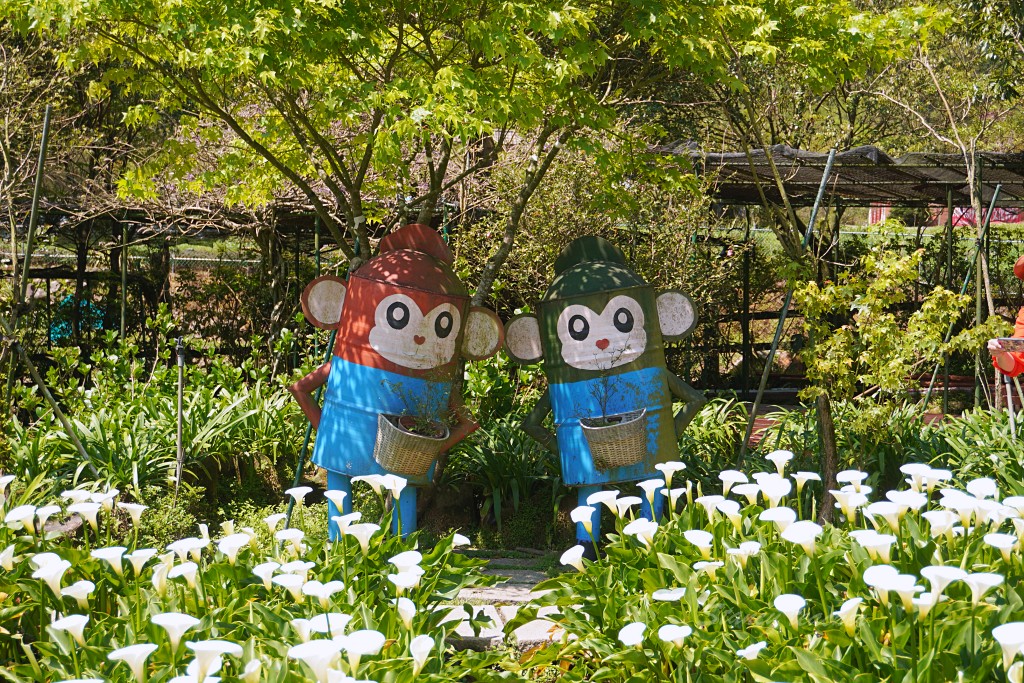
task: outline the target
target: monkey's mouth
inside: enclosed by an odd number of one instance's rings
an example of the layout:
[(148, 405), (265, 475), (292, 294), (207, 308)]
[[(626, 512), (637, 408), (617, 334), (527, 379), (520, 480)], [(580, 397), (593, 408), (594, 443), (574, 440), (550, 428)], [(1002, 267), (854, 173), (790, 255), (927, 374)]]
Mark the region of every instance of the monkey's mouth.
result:
[(643, 349), (630, 344), (624, 345), (609, 346), (603, 350), (596, 349), (592, 346), (588, 348), (569, 348), (563, 347), (563, 358), (569, 366), (584, 370), (604, 371), (627, 364), (634, 361), (642, 355)]

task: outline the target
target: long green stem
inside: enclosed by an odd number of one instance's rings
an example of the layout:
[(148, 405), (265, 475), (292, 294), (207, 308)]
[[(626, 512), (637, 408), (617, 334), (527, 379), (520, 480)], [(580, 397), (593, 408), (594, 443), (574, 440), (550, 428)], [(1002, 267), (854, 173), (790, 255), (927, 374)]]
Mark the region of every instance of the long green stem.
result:
[(826, 617), (831, 614), (830, 602), (827, 598), (822, 577), (820, 568), (816, 557), (812, 556), (810, 558), (810, 563), (815, 576), (824, 617)]
[(136, 597), (134, 614), (136, 618), (134, 619), (137, 633), (141, 631), (141, 622), (142, 612), (144, 608), (141, 597), (138, 577), (137, 575), (134, 584)]
[(45, 633), (45, 604), (47, 599), (46, 594), (48, 588), (43, 579), (39, 579), (40, 594), (39, 613), (39, 640), (42, 640)]
[(72, 642), (70, 648), (72, 652), (72, 656), (75, 673), (76, 677), (81, 677), (81, 672), (79, 660), (77, 653), (77, 643)]
[(890, 602), (889, 608), (890, 626), (891, 631), (890, 636), (890, 644), (894, 671), (898, 671), (899, 667), (898, 648), (896, 634), (895, 604)]

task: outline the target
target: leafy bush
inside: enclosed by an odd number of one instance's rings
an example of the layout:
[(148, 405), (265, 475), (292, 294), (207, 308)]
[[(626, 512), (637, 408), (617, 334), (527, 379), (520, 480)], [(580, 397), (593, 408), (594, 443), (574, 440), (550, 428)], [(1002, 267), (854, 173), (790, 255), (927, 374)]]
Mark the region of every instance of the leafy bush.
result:
[[(86, 362), (76, 348), (55, 349), (54, 363), (47, 372), (48, 383), (68, 416), (90, 459), (84, 462), (70, 436), (31, 389), (20, 388), (21, 419), (4, 426), (10, 449), (6, 470), (27, 478), (43, 475), (55, 491), (70, 482), (96, 479), (89, 466), (95, 467), (100, 480), (138, 500), (144, 491), (164, 489), (170, 484), (176, 467), (177, 371), (170, 353), (171, 320), (165, 309), (149, 325), (161, 342), (155, 360), (140, 359), (136, 341), (107, 333), (104, 346), (94, 351)], [(237, 482), (252, 481), (281, 495), (280, 470), (296, 463), (303, 424), (299, 411), (284, 388), (286, 377), (271, 378), (270, 369), (254, 355), (236, 366), (208, 349), (205, 360), (187, 363), (184, 376), (183, 439), (185, 450), (185, 481), (213, 486), (230, 474)]]
[[(182, 486), (176, 494), (161, 487), (151, 487), (143, 490), (141, 500), (149, 502), (150, 509), (141, 519), (137, 529), (139, 546), (151, 547), (163, 548), (172, 542), (188, 535), (196, 529), (199, 522), (197, 514), (204, 509), (202, 487)], [(118, 543), (127, 542), (130, 528), (122, 525), (121, 533), (114, 537)]]
[(802, 393), (806, 398), (826, 389), (835, 399), (852, 399), (856, 396), (878, 395), (879, 400), (892, 400), (910, 385), (914, 376), (940, 362), (946, 353), (978, 349), (988, 338), (1004, 336), (1009, 326), (996, 316), (981, 325), (962, 330), (947, 342), (945, 336), (948, 330), (962, 319), (970, 298), (937, 286), (908, 312), (901, 305), (910, 299), (917, 280), (922, 251), (906, 256), (877, 248), (863, 256), (859, 272), (842, 274), (837, 282), (820, 286), (812, 280), (796, 288), (794, 300), (803, 313), (809, 342), (801, 353), (812, 386)]
[[(892, 402), (880, 403), (870, 400), (838, 401), (832, 404), (838, 452), (841, 468), (856, 468), (870, 473), (869, 485), (885, 491), (898, 485), (902, 477), (900, 467), (908, 462), (933, 462), (947, 451), (941, 432), (926, 423), (923, 412), (919, 406)], [(758, 450), (764, 453), (777, 449), (790, 450), (796, 454), (795, 469), (820, 472), (822, 459), (817, 411), (809, 406), (798, 409), (778, 411), (767, 416), (774, 422), (766, 430)]]
[(1015, 435), (1011, 431), (1007, 412), (972, 409), (957, 417), (951, 418), (937, 428), (946, 446), (945, 452), (934, 459), (934, 463), (950, 468), (963, 478), (988, 477), (998, 481), (1001, 489), (1013, 495), (1024, 495), (1024, 443), (1020, 434)]
[(560, 464), (555, 456), (522, 433), (518, 418), (502, 417), (482, 427), (459, 445), (452, 453), (447, 472), (448, 485), (460, 489), (464, 487), (473, 490), (479, 501), (481, 521), (492, 518), (500, 531), (510, 509), (513, 515), (519, 508), (522, 501), (540, 489), (558, 490), (560, 479)]
[(680, 437), (680, 458), (687, 463), (687, 476), (701, 483), (704, 490), (714, 490), (719, 484), (717, 477), (719, 471), (735, 466), (747, 425), (748, 413), (746, 404), (732, 399), (715, 398), (709, 401), (697, 414)]

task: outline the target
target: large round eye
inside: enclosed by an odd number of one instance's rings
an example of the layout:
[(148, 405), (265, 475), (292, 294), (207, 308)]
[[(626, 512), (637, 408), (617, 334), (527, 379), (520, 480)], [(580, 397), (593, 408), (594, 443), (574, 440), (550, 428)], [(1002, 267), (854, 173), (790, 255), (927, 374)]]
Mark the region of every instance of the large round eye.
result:
[(577, 341), (583, 341), (588, 337), (590, 329), (588, 321), (581, 315), (573, 315), (568, 322), (568, 331), (571, 338)]
[(396, 330), (400, 330), (406, 327), (410, 318), (410, 312), (408, 307), (405, 303), (399, 302), (394, 302), (388, 308), (386, 314), (387, 321), (390, 326)]
[(453, 316), (450, 312), (444, 311), (437, 316), (434, 326), (435, 332), (438, 338), (443, 339), (447, 337), (452, 333), (454, 326), (454, 320)]
[(634, 317), (631, 311), (624, 307), (616, 310), (613, 320), (614, 325), (617, 330), (622, 333), (628, 333), (632, 331), (634, 326)]

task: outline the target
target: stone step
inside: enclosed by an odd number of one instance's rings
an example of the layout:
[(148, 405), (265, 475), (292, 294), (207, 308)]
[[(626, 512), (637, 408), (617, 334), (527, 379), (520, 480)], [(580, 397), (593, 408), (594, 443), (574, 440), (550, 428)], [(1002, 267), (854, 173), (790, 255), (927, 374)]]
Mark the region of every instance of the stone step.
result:
[(442, 606), (438, 608), (450, 610), (442, 623), (457, 620), (461, 622), (447, 642), (457, 649), (479, 650), (508, 646), (524, 651), (550, 643), (563, 637), (562, 629), (542, 616), (555, 612), (555, 608), (542, 608), (538, 618), (506, 634), (506, 626), (516, 615), (520, 606), (539, 595), (533, 588), (549, 576), (539, 568), (544, 565), (535, 559), (509, 558), (491, 558), (482, 573), (499, 578), (500, 583), (494, 586), (463, 589), (457, 598), (460, 603), (471, 603), (474, 621), (487, 621), (475, 635), (466, 608), (460, 605)]
[(505, 605), (497, 607), (493, 605), (472, 605), (474, 620), (489, 621), (489, 623), (481, 628), (478, 634), (474, 634), (466, 607), (459, 606), (440, 609), (450, 609), (442, 623), (460, 619), (460, 624), (447, 642), (458, 650), (472, 649), (478, 651), (496, 648), (506, 645), (516, 648), (521, 651), (526, 651), (561, 639), (563, 632), (555, 623), (542, 617), (558, 610), (554, 608), (543, 608), (538, 612), (540, 618), (531, 621), (515, 629), (512, 633), (506, 634), (505, 627), (517, 614), (519, 607), (515, 605)]
[(536, 585), (547, 578), (547, 574), (533, 570), (492, 568), (490, 566), (482, 573), (499, 578), (502, 582), (495, 586), (464, 589), (459, 594), (458, 599), (462, 601), (475, 602), (496, 605), (525, 603), (535, 596), (533, 589)]

